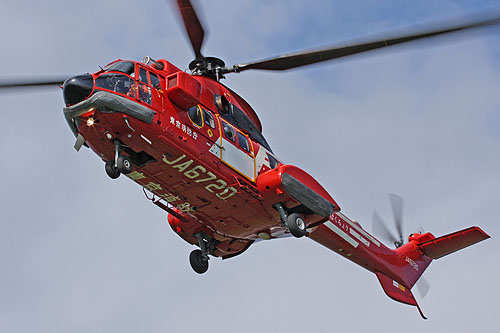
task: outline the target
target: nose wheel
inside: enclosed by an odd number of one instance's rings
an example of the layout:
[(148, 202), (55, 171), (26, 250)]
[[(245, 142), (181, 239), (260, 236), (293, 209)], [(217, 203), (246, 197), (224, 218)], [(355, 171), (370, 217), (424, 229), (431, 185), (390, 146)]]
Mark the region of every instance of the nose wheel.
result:
[(132, 161), (128, 156), (122, 155), (120, 151), (121, 149), (121, 145), (119, 141), (115, 140), (114, 142), (115, 146), (115, 160), (110, 160), (105, 163), (105, 170), (107, 174), (110, 178), (114, 179), (118, 178), (122, 174), (128, 174), (132, 171), (133, 167)]
[(111, 179), (115, 179), (119, 177), (121, 173), (116, 166), (114, 161), (112, 160), (110, 160), (105, 163), (105, 169), (106, 173)]
[(132, 162), (128, 156), (120, 155), (117, 160), (116, 165), (117, 170), (123, 174), (129, 174), (132, 170)]

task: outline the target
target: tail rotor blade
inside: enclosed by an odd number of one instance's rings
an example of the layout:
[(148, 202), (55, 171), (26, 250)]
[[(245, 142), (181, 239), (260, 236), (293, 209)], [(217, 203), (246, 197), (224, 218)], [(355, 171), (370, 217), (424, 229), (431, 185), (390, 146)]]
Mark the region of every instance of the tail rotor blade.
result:
[(397, 238), (390, 232), (387, 226), (376, 211), (374, 211), (373, 218), (373, 233), (388, 243), (392, 244), (396, 242)]
[(400, 243), (403, 243), (403, 214), (404, 202), (403, 198), (395, 194), (389, 194), (394, 220), (395, 226), (398, 233)]
[(423, 277), (421, 277), (416, 284), (417, 288), (422, 299), (426, 296), (430, 288), (429, 282)]

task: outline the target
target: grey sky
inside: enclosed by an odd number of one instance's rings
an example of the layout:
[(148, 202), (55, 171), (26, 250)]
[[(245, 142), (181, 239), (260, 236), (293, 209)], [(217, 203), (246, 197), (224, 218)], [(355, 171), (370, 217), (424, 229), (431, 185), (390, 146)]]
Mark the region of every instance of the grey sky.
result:
[[(500, 68), (499, 29), (459, 42), (422, 44), (283, 73), (249, 72), (231, 75), (224, 83), (243, 95), (260, 115), (267, 140), (281, 159), (309, 171), (331, 193), (347, 216), (357, 220), (369, 231), (374, 207), (390, 222), (387, 192), (398, 193), (406, 199), (406, 234), (421, 227), (437, 236), (473, 225), (481, 226), (493, 239), (434, 262), (424, 275), (432, 286), (428, 295), (420, 303), (429, 320), (421, 320), (416, 309), (387, 299), (375, 276), (306, 238), (261, 242), (242, 255), (224, 262), (212, 258), (209, 272), (201, 277), (192, 272), (187, 259), (192, 248), (170, 230), (164, 213), (145, 199), (140, 188), (124, 177), (112, 182), (105, 174), (102, 161), (87, 148), (76, 154), (73, 148), (74, 139), (62, 116), (62, 95), (58, 87), (29, 91), (0, 92), (3, 125), (0, 136), (2, 186), (0, 192), (0, 332), (191, 332), (204, 328), (211, 332), (321, 332), (342, 331), (359, 332), (404, 329), (408, 332), (490, 330), (500, 325), (496, 301), (500, 295), (497, 286), (500, 226), (497, 222), (500, 180)], [(53, 1), (46, 3), (21, 0), (3, 3), (0, 12), (2, 51), (0, 55), (0, 78), (36, 75), (69, 75), (91, 72), (117, 58), (164, 58), (184, 69), (193, 57), (175, 16), (165, 1)], [(229, 64), (246, 62), (297, 50), (467, 13), (496, 4), (486, 0), (479, 8), (476, 1), (314, 1), (259, 1), (197, 0), (208, 33), (203, 54), (219, 56)]]

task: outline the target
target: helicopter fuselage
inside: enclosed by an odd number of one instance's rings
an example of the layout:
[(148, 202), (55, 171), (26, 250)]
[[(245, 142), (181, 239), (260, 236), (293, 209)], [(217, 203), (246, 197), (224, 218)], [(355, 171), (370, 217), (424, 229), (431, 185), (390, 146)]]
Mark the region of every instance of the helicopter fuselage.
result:
[[(69, 124), (76, 136), (81, 136), (83, 142), (106, 162), (116, 160), (117, 153), (129, 156), (134, 168), (127, 176), (152, 194), (151, 200), (169, 213), (169, 222), (176, 233), (191, 244), (198, 244), (197, 234), (202, 233), (205, 240), (215, 240), (212, 255), (226, 258), (240, 253), (257, 239), (269, 239), (283, 236), (289, 233), (280, 218), (280, 213), (272, 206), (277, 202), (282, 203), (288, 213), (295, 211), (302, 213), (308, 227), (324, 222), (327, 218), (313, 213), (280, 189), (280, 184), (275, 184), (273, 189), (266, 189), (274, 195), (262, 194), (258, 187), (259, 177), (283, 164), (274, 155), (261, 133), (261, 126), (256, 114), (244, 100), (228, 88), (211, 78), (189, 75), (162, 59), (163, 71), (143, 63), (117, 60), (91, 76), (94, 82), (92, 90), (88, 89), (88, 95), (74, 105), (68, 105), (84, 95), (72, 93), (73, 86), (69, 83), (65, 84), (65, 98), (67, 102), (64, 112)], [(302, 181), (310, 184), (339, 210), (337, 204), (313, 178), (296, 168)], [(268, 177), (260, 177), (266, 181), (273, 181)]]

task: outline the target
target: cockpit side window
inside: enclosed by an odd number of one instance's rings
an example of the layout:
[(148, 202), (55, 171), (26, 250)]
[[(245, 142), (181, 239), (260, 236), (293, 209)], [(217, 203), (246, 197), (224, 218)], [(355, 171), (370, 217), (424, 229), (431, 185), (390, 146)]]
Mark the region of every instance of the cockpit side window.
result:
[(160, 81), (157, 75), (152, 72), (150, 72), (150, 74), (151, 86), (158, 90), (161, 90), (161, 86)]
[(140, 82), (147, 84), (149, 84), (147, 75), (147, 71), (144, 68), (140, 67), (139, 70), (139, 76), (138, 78)]
[(203, 125), (203, 123), (202, 114), (199, 106), (192, 106), (188, 111), (188, 115), (190, 119), (197, 127), (201, 128)]

